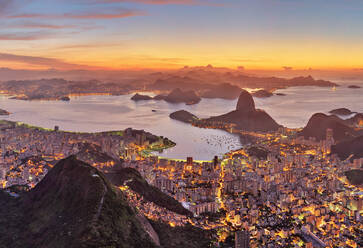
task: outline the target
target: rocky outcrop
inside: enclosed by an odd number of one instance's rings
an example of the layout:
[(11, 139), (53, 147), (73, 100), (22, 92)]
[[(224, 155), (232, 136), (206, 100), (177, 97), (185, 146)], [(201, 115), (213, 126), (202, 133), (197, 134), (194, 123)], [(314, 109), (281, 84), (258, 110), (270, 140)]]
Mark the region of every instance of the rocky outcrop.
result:
[(239, 129), (249, 131), (260, 131), (264, 132), (271, 131), (275, 131), (281, 126), (275, 122), (265, 111), (256, 109), (254, 101), (250, 93), (242, 89), (237, 103), (236, 110), (230, 112), (226, 114), (209, 118), (205, 121), (214, 122), (221, 122), (235, 124), (236, 128)]
[(245, 90), (243, 90), (240, 94), (237, 104), (236, 109), (238, 111), (248, 112), (255, 111), (255, 104), (253, 98), (251, 94)]
[(196, 104), (200, 102), (201, 100), (201, 98), (193, 91), (183, 91), (178, 88), (172, 91), (166, 96), (164, 100), (170, 103), (185, 103), (190, 105), (191, 104)]
[(173, 119), (187, 123), (192, 123), (193, 121), (198, 119), (198, 117), (194, 115), (189, 112), (184, 110), (182, 110), (174, 112), (169, 115), (170, 118)]
[(345, 123), (345, 121), (334, 115), (328, 115), (321, 113), (315, 113), (309, 120), (307, 124), (303, 129), (298, 135), (300, 136), (304, 136), (306, 139), (310, 137), (314, 137), (318, 141), (326, 139), (326, 129), (333, 129), (333, 136), (335, 141), (338, 142), (351, 139), (355, 137), (359, 134), (356, 130)]
[(131, 97), (131, 100), (135, 101), (148, 100), (152, 100), (153, 98), (147, 95), (143, 95), (136, 93), (135, 95)]

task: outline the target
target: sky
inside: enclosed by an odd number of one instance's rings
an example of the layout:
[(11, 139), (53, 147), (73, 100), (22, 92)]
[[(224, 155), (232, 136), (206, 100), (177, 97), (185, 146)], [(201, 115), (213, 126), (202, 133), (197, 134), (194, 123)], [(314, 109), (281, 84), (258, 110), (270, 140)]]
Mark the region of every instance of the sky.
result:
[(111, 70), (144, 68), (167, 69), (210, 64), (214, 66), (235, 68), (241, 66), (250, 69), (309, 69), (350, 70), (363, 68), (363, 0), (358, 0), (0, 0), (0, 67), (30, 69), (107, 69)]

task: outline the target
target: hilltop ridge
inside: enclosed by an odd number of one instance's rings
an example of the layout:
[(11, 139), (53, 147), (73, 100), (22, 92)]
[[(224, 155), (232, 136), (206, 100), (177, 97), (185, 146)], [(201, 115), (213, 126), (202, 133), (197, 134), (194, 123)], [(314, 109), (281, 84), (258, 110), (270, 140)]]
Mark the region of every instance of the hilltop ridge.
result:
[[(19, 196), (15, 198), (0, 190), (0, 203), (5, 207), (0, 210), (0, 242), (3, 247), (56, 247), (149, 247), (183, 247), (177, 245), (184, 242), (176, 233), (171, 232), (171, 236), (160, 238), (158, 232), (165, 232), (164, 224), (153, 221), (152, 223), (129, 204), (122, 191), (110, 183), (108, 179), (97, 169), (81, 161), (77, 160), (75, 156), (70, 156), (56, 164), (36, 187), (28, 192), (20, 192)], [(195, 228), (187, 228), (188, 232), (183, 234), (184, 227), (180, 227), (179, 232), (182, 236), (193, 235), (193, 232), (204, 232)], [(167, 239), (172, 239), (173, 246), (166, 246), (160, 245), (170, 243)], [(190, 241), (194, 243), (193, 247), (200, 247), (195, 239)], [(144, 189), (150, 186), (143, 184)], [(205, 238), (199, 236), (200, 241)], [(154, 195), (157, 199), (159, 196)], [(153, 226), (157, 227), (156, 231)]]

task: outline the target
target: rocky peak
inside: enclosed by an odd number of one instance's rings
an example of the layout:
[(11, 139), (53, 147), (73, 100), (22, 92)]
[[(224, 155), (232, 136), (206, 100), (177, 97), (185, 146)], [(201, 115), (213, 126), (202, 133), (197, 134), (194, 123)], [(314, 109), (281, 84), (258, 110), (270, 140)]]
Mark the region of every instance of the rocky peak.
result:
[(238, 99), (236, 110), (240, 111), (247, 112), (255, 111), (255, 104), (253, 98), (251, 94), (245, 90), (242, 90)]

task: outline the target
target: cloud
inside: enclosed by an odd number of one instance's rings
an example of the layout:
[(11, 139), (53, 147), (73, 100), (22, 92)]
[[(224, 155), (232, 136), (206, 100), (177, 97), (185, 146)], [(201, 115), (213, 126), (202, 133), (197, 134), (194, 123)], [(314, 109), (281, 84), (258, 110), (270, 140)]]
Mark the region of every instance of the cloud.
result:
[(53, 35), (52, 33), (44, 32), (33, 32), (29, 33), (0, 33), (0, 41), (5, 41), (15, 40), (22, 41), (20, 40), (27, 41), (35, 40), (46, 39), (52, 37)]
[(15, 28), (22, 28), (39, 29), (64, 29), (77, 27), (74, 25), (58, 25), (41, 23), (23, 22), (25, 23), (13, 24), (15, 25), (10, 25), (10, 27)]
[(41, 57), (33, 56), (18, 55), (6, 53), (0, 53), (0, 61), (10, 62), (23, 63), (29, 65), (34, 65), (43, 67), (48, 68), (52, 68), (62, 70), (88, 69), (93, 69), (97, 67), (86, 66), (88, 65), (82, 65), (65, 62), (59, 59)]
[(56, 49), (77, 49), (92, 48), (109, 47), (117, 47), (123, 44), (119, 42), (120, 43), (106, 43), (88, 44), (82, 44), (66, 45), (57, 47)]
[(96, 0), (93, 2), (102, 3), (123, 3), (127, 2), (132, 3), (139, 3), (148, 4), (161, 5), (174, 4), (191, 5), (198, 4), (196, 3), (200, 1), (192, 0)]
[(32, 14), (26, 13), (15, 15), (9, 16), (9, 18), (20, 19), (35, 19), (39, 18), (52, 19), (117, 19), (130, 17), (134, 16), (138, 16), (145, 15), (145, 12), (143, 12), (132, 10), (120, 10), (116, 12), (102, 13), (81, 13), (77, 14), (73, 13), (55, 14), (54, 15), (48, 14)]
[(87, 3), (91, 2), (92, 3), (136, 3), (141, 4), (160, 5), (197, 5), (218, 6), (223, 6), (223, 4), (208, 0), (91, 0), (87, 0)]
[(287, 71), (293, 70), (293, 67), (287, 66), (283, 66), (282, 68)]

